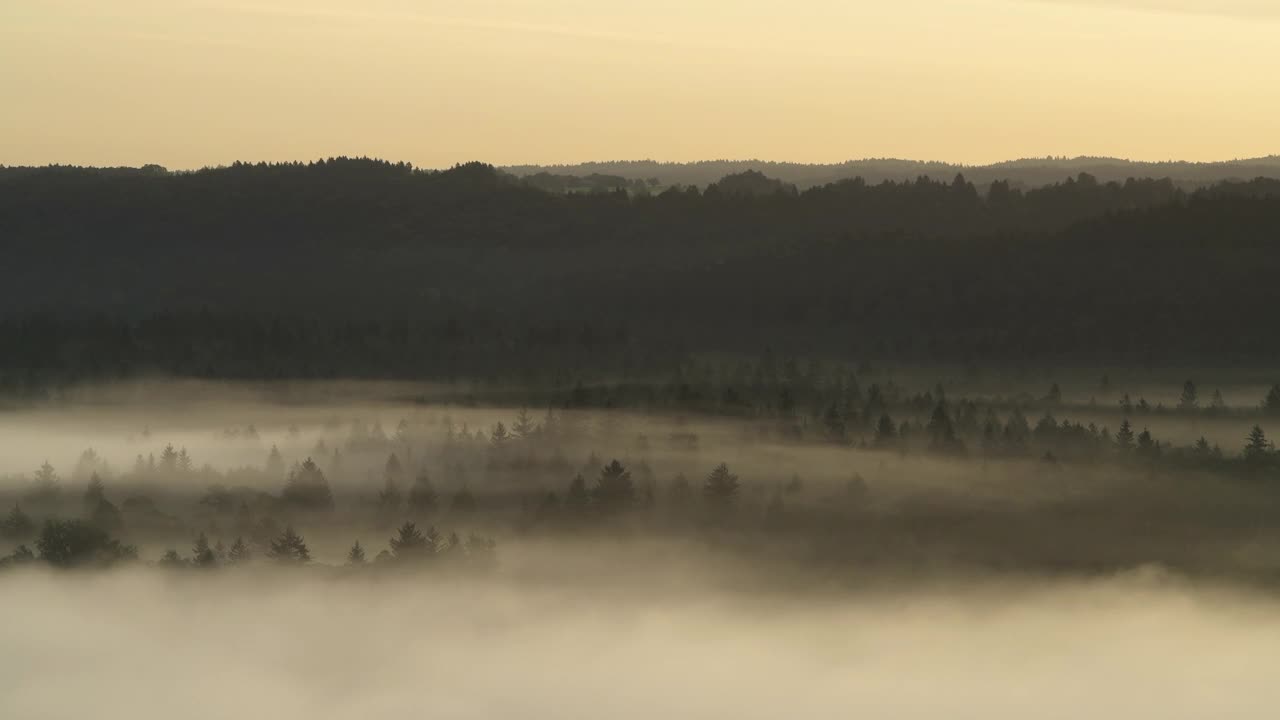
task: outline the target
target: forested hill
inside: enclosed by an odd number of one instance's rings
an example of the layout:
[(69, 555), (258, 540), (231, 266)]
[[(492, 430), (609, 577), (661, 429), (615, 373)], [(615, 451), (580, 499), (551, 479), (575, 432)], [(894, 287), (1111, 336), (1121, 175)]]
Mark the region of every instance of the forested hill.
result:
[(1124, 180), (1131, 177), (1168, 178), (1180, 188), (1192, 190), (1218, 182), (1246, 180), (1258, 177), (1280, 178), (1280, 154), (1266, 157), (1218, 162), (1140, 162), (1106, 157), (1032, 158), (982, 165), (965, 166), (951, 163), (903, 160), (889, 158), (853, 160), (839, 163), (813, 164), (756, 160), (717, 160), (683, 163), (648, 161), (617, 161), (545, 166), (526, 165), (503, 168), (508, 172), (523, 177), (541, 174), (559, 176), (613, 176), (629, 181), (651, 181), (659, 186), (696, 185), (703, 187), (726, 175), (755, 170), (804, 189), (858, 176), (874, 184), (886, 180), (901, 182), (925, 175), (937, 178), (948, 178), (961, 173), (981, 188), (999, 180), (1024, 189), (1058, 183), (1066, 176), (1087, 173), (1104, 182)]
[(191, 173), (53, 168), (0, 171), (0, 309), (5, 339), (0, 362), (11, 371), (91, 362), (128, 370), (142, 356), (162, 369), (210, 374), (432, 374), (492, 366), (518, 354), (522, 363), (635, 362), (652, 355), (692, 351), (783, 351), (931, 361), (1002, 362), (1027, 360), (1269, 361), (1280, 346), (1265, 314), (1280, 301), (1280, 182), (1260, 180), (1184, 192), (1165, 179), (1102, 183), (1086, 174), (1026, 193), (997, 182), (985, 195), (963, 177), (874, 184), (852, 179), (799, 192), (765, 177), (728, 178), (705, 190), (671, 190), (652, 196), (623, 192), (566, 195), (542, 191), (482, 164), (429, 173), (401, 164), (341, 159), (305, 165), (241, 165)]

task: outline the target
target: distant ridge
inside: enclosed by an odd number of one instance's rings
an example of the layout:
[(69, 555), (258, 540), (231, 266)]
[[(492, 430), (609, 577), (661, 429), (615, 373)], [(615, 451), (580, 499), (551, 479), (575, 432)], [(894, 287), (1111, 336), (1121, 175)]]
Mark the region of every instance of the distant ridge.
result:
[[(1280, 154), (1263, 157), (1210, 162), (1175, 161), (1136, 161), (1105, 157), (1050, 157), (1017, 159), (982, 165), (886, 158), (869, 158), (827, 164), (725, 159), (684, 162), (663, 162), (651, 160), (586, 162), (576, 164), (491, 166), (480, 162), (463, 163), (438, 172), (469, 177), (472, 181), (505, 182), (490, 176), (494, 168), (509, 181), (512, 176), (524, 179), (529, 186), (552, 192), (586, 192), (629, 187), (655, 193), (672, 186), (696, 186), (703, 189), (726, 178), (748, 179), (755, 186), (765, 179), (800, 191), (858, 177), (870, 184), (911, 181), (923, 177), (950, 182), (958, 174), (983, 191), (995, 181), (1007, 182), (1011, 188), (1027, 190), (1056, 184), (1084, 173), (1103, 183), (1139, 179), (1167, 179), (1183, 190), (1191, 191), (1222, 182), (1246, 182), (1259, 178), (1280, 179)], [(255, 163), (236, 162), (231, 165), (171, 171), (178, 174), (198, 174), (229, 168), (262, 166), (285, 170), (353, 164), (401, 173), (436, 172), (407, 163), (364, 158), (338, 157), (309, 162)], [(164, 175), (172, 172), (157, 164), (139, 167), (7, 166), (0, 164), (0, 181), (9, 180), (34, 172), (87, 172), (100, 175)]]
[(921, 176), (943, 179), (960, 174), (981, 187), (998, 180), (1007, 180), (1015, 187), (1037, 187), (1059, 182), (1067, 175), (1087, 173), (1104, 182), (1125, 180), (1131, 177), (1169, 178), (1181, 187), (1191, 189), (1226, 180), (1247, 180), (1259, 177), (1280, 178), (1280, 154), (1263, 157), (1213, 162), (1167, 161), (1149, 162), (1103, 157), (1053, 157), (1017, 159), (985, 165), (967, 165), (937, 161), (920, 161), (889, 158), (870, 158), (827, 164), (812, 164), (755, 160), (711, 160), (682, 163), (647, 160), (593, 162), (559, 165), (518, 165), (501, 167), (504, 171), (520, 176), (548, 173), (567, 176), (610, 175), (632, 180), (657, 179), (661, 185), (690, 185), (705, 186), (729, 175), (755, 171), (803, 189), (858, 176), (871, 183), (909, 180)]

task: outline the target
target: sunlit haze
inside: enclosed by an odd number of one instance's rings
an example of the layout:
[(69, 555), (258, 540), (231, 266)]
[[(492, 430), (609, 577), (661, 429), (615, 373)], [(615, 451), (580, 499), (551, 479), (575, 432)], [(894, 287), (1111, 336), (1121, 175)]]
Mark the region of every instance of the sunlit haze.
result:
[(822, 162), (887, 156), (971, 163), (1044, 155), (1102, 155), (1141, 159), (1218, 160), (1274, 154), (1280, 134), (1280, 87), (1264, 80), (1280, 63), (1280, 6), (1269, 0), (797, 0), (650, 0), (640, 3), (496, 0), (426, 1), (248, 0), (8, 0), (0, 5), (0, 163), (201, 166), (241, 160), (292, 160), (344, 154), (378, 156), (436, 168), (475, 158), (498, 164), (579, 162), (584, 160), (746, 158)]
[(1280, 332), (1280, 0), (0, 0), (0, 720), (662, 719), (1271, 720), (1280, 697)]

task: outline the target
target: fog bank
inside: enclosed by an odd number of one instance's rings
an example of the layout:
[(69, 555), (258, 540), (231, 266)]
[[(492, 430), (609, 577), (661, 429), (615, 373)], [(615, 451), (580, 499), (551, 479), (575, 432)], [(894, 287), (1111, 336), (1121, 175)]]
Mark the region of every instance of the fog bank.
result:
[(1197, 589), (1143, 572), (1089, 583), (957, 585), (944, 592), (923, 589), (816, 597), (734, 594), (691, 584), (653, 594), (621, 577), (584, 578), (576, 584), (541, 584), (501, 576), (454, 582), (400, 578), (371, 582), (321, 573), (267, 576), (238, 573), (186, 576), (141, 568), (102, 574), (9, 573), (0, 577), (5, 612), (0, 617), (0, 716), (16, 718), (224, 718), (242, 716), (291, 719), (435, 717), (456, 718), (715, 718), (840, 717), (1009, 719), (1271, 717), (1279, 696), (1272, 670), (1280, 659), (1280, 614), (1274, 600), (1218, 589)]

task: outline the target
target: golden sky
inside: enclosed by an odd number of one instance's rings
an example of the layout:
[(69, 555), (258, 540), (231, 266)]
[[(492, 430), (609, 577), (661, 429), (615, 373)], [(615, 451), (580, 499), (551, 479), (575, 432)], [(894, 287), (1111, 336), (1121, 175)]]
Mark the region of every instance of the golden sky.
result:
[(501, 164), (572, 162), (594, 159), (661, 159), (756, 158), (818, 162), (888, 156), (976, 163), (1040, 155), (1109, 155), (1143, 159), (1227, 159), (1280, 153), (1280, 0), (495, 0), (0, 0), (0, 164), (164, 165), (183, 169), (246, 160), (303, 160), (339, 154), (376, 156), (435, 167), (475, 159)]

